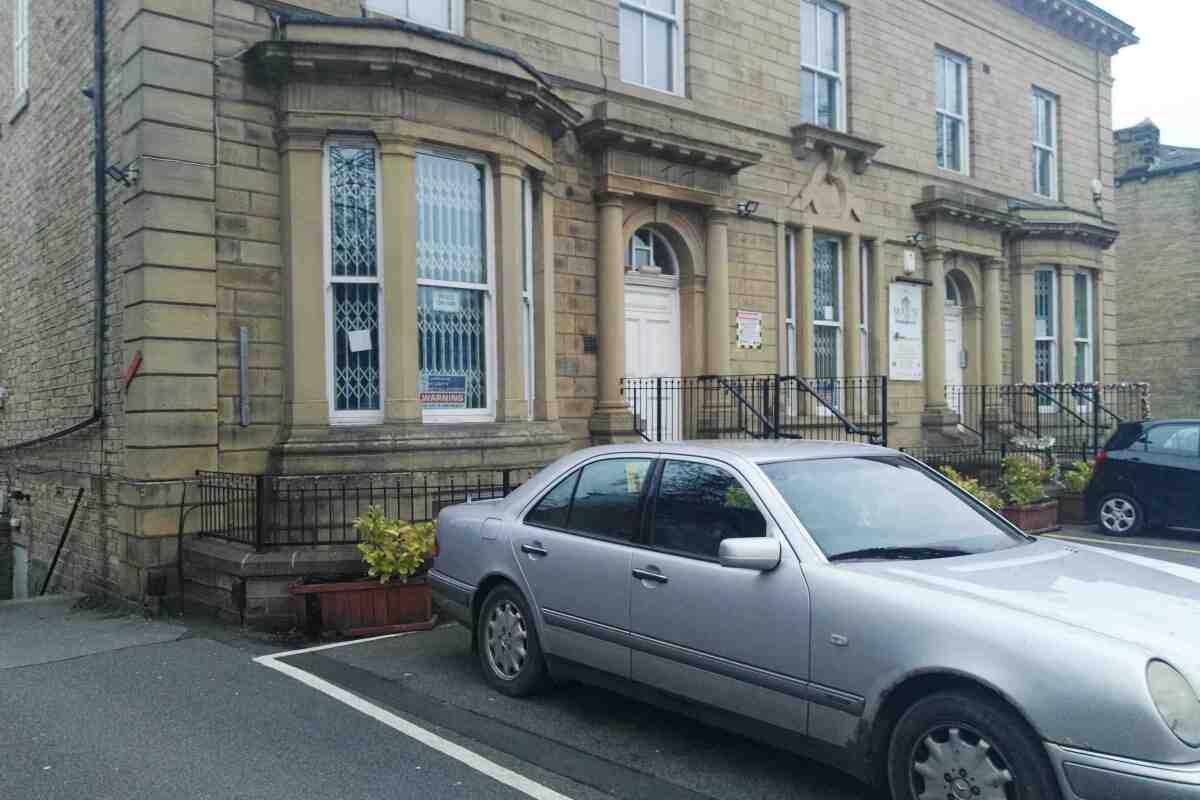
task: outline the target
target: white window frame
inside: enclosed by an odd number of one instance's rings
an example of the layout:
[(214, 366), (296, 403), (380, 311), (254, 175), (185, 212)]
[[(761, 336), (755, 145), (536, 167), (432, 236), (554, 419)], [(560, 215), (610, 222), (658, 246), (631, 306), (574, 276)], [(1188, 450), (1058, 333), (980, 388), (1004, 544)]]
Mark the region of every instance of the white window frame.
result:
[(20, 108), (27, 100), (27, 94), (30, 88), (31, 48), (31, 0), (13, 0), (13, 10), (14, 98), (14, 108)]
[[(622, 81), (642, 88), (675, 96), (682, 96), (686, 93), (685, 80), (686, 75), (684, 51), (685, 35), (685, 23), (684, 4), (687, 0), (674, 0), (676, 13), (672, 14), (650, 8), (646, 0), (620, 0), (617, 15), (627, 9), (642, 14), (642, 39), (641, 43), (642, 61), (642, 81), (627, 81), (624, 76), (623, 60), (625, 55), (625, 42), (620, 42), (619, 47), (618, 69)], [(667, 23), (671, 27), (672, 61), (670, 68), (673, 86), (669, 91), (648, 85), (646, 77), (648, 65), (646, 42), (646, 19), (647, 15)], [(620, 28), (620, 20), (618, 16), (618, 31)]]
[[(1079, 278), (1083, 278), (1082, 284), (1086, 290), (1087, 299), (1085, 313), (1086, 329), (1087, 337), (1081, 337), (1077, 336), (1078, 324), (1078, 314), (1074, 314), (1076, 329), (1072, 334), (1076, 351), (1080, 345), (1085, 345), (1087, 355), (1085, 363), (1086, 367), (1083, 383), (1091, 383), (1095, 381), (1094, 330), (1095, 277), (1090, 271), (1080, 270), (1073, 274), (1075, 296), (1078, 297), (1080, 286)], [(1078, 383), (1078, 374), (1073, 363), (1072, 368), (1074, 381)], [(1073, 311), (1078, 311), (1078, 305)], [(1074, 358), (1079, 359), (1077, 353)]]
[(534, 264), (533, 190), (530, 179), (526, 176), (522, 178), (522, 236), (523, 248), (522, 271), (523, 277), (522, 296), (522, 361), (525, 397), (527, 406), (527, 419), (532, 421), (535, 416), (536, 387), (535, 372), (536, 368), (534, 286), (533, 268)]
[[(958, 145), (962, 163), (958, 168), (937, 163), (939, 169), (958, 174), (969, 175), (971, 159), (970, 148), (970, 63), (968, 59), (953, 52), (940, 47), (936, 49), (935, 62), (935, 70), (945, 70), (948, 64), (958, 65), (962, 72), (962, 84), (961, 88), (962, 108), (961, 114), (938, 106), (936, 89), (937, 75), (935, 71), (935, 104), (936, 120), (939, 127), (945, 124), (946, 117), (960, 122), (961, 140)], [(935, 163), (937, 162), (936, 143), (935, 138)]]
[[(1058, 269), (1048, 265), (1034, 269), (1034, 327), (1035, 355), (1034, 373), (1035, 383), (1043, 383), (1037, 380), (1036, 368), (1037, 350), (1037, 342), (1050, 342), (1050, 384), (1060, 383), (1061, 375), (1059, 361), (1059, 341), (1061, 322), (1061, 312), (1059, 305)], [(1037, 329), (1038, 318), (1036, 308), (1037, 286), (1037, 274), (1050, 274), (1050, 291), (1048, 321), (1053, 327), (1054, 335), (1039, 335)]]
[[(427, 24), (412, 19), (409, 14), (410, 4), (419, 0), (363, 0), (363, 8), (368, 11), (390, 16), (424, 26)], [(437, 30), (443, 30), (460, 35), (464, 35), (464, 0), (445, 0), (449, 8), (449, 15), (450, 25), (447, 29), (440, 26), (427, 26)]]
[[(382, 167), (380, 149), (373, 139), (349, 136), (338, 136), (326, 139), (323, 149), (322, 197), (324, 226), (324, 271), (326, 366), (326, 387), (331, 425), (362, 425), (379, 424), (384, 421), (386, 405), (387, 367), (386, 345), (387, 341), (384, 278), (384, 245)], [(334, 276), (332, 272), (331, 165), (330, 150), (339, 146), (370, 148), (374, 154), (376, 183), (375, 192), (376, 218), (376, 275), (371, 277)], [(339, 411), (336, 407), (336, 337), (333, 331), (334, 314), (333, 299), (335, 283), (376, 285), (378, 294), (379, 384), (380, 408), (376, 410), (358, 411)]]
[(483, 291), (484, 295), (486, 379), (487, 405), (481, 409), (452, 409), (422, 410), (422, 421), (431, 424), (496, 421), (498, 380), (497, 371), (498, 365), (496, 303), (496, 271), (494, 185), (494, 174), (489, 160), (480, 154), (439, 147), (418, 149), (417, 153), (436, 157), (457, 159), (481, 166), (484, 178), (483, 196), (485, 229), (487, 283), (481, 284), (417, 278), (417, 286)]
[[(1032, 93), (1034, 114), (1033, 158), (1034, 162), (1034, 194), (1053, 200), (1058, 200), (1058, 98), (1048, 92), (1035, 88)], [(1050, 162), (1050, 184), (1045, 193), (1041, 191), (1039, 185), (1038, 155), (1042, 153), (1048, 154)], [(1043, 103), (1047, 104), (1050, 117), (1049, 123), (1050, 143), (1039, 142), (1042, 126), (1038, 123)]]
[(871, 278), (870, 248), (864, 241), (860, 247), (860, 332), (860, 368), (866, 376), (871, 374), (870, 320), (871, 316), (870, 292)]
[(797, 313), (797, 236), (789, 231), (786, 235), (786, 275), (785, 320), (784, 331), (787, 375), (797, 376), (799, 372), (799, 353), (797, 333), (798, 318)]
[[(845, 24), (846, 9), (841, 5), (823, 0), (801, 0), (801, 4), (813, 5), (818, 13), (822, 8), (837, 15), (837, 47), (838, 57), (837, 72), (832, 72), (820, 66), (818, 62), (810, 63), (803, 59), (803, 44), (800, 49), (802, 80), (806, 71), (836, 80), (837, 84), (837, 107), (835, 111), (835, 124), (833, 130), (845, 132), (848, 128), (846, 95), (847, 91), (846, 73)], [(813, 124), (817, 125), (819, 96), (814, 92), (814, 106), (811, 110)], [(817, 40), (817, 54), (821, 51), (820, 28), (818, 23), (816, 32)]]

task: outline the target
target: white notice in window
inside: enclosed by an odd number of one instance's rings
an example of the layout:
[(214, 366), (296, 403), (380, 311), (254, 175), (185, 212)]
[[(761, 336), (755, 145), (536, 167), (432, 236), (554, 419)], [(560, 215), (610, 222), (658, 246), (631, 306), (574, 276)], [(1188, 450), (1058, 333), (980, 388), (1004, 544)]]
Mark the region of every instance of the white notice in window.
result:
[(434, 289), (432, 293), (432, 305), (435, 312), (451, 314), (456, 314), (461, 313), (461, 297), (459, 292), (455, 290), (438, 289)]
[(368, 351), (373, 349), (372, 339), (370, 330), (348, 331), (349, 350), (353, 353)]

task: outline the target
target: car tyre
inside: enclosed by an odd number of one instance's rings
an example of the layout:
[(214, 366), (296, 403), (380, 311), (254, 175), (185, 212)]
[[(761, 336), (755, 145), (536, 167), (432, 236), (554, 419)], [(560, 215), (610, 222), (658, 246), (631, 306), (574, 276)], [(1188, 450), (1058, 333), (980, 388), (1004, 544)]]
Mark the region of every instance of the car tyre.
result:
[(1104, 497), (1099, 506), (1098, 517), (1101, 530), (1108, 535), (1127, 537), (1137, 535), (1145, 526), (1145, 517), (1142, 505), (1136, 499), (1126, 494), (1116, 493)]
[(887, 776), (893, 800), (917, 800), (928, 797), (988, 800), (1060, 800), (1061, 796), (1055, 774), (1037, 734), (1011, 708), (979, 691), (957, 690), (938, 693), (917, 701), (901, 715), (893, 731), (888, 751)]
[(533, 616), (522, 594), (513, 585), (505, 583), (495, 587), (484, 599), (476, 626), (477, 649), (486, 682), (498, 692), (515, 698), (533, 694), (544, 688), (547, 682), (547, 672)]

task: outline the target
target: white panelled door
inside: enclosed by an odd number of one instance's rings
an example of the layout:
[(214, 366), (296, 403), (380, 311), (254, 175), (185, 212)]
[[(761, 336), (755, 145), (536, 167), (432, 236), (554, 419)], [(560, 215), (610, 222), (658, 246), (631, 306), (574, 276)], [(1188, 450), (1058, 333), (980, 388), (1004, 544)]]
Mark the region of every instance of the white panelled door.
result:
[[(628, 284), (625, 290), (626, 375), (632, 378), (675, 378), (681, 375), (681, 346), (678, 289)], [(674, 441), (682, 436), (679, 391), (663, 391), (661, 425), (658, 421), (659, 396), (648, 381), (642, 381), (640, 391), (627, 398), (645, 434), (653, 440)]]
[[(945, 370), (947, 387), (962, 387), (964, 380), (964, 373), (962, 360), (963, 350), (963, 314), (961, 305), (948, 302), (945, 307)], [(953, 409), (961, 414), (961, 395), (957, 393), (953, 394), (947, 391)]]

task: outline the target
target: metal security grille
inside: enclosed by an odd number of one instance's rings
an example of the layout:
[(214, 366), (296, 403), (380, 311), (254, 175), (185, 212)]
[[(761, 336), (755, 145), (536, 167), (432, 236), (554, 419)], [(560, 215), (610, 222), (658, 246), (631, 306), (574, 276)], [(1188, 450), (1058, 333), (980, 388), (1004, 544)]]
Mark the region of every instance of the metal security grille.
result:
[(840, 241), (832, 239), (819, 239), (814, 244), (814, 320), (813, 341), (815, 377), (814, 388), (824, 396), (825, 400), (835, 407), (840, 405), (840, 398), (832, 381), (841, 376), (841, 274)]
[(333, 336), (333, 391), (335, 412), (377, 412), (381, 410), (381, 362), (380, 358), (377, 191), (377, 152), (370, 145), (334, 144), (328, 150), (330, 220), (330, 272)]
[(1057, 307), (1055, 285), (1057, 275), (1052, 269), (1042, 269), (1034, 272), (1035, 352), (1035, 378), (1037, 383), (1052, 383), (1057, 381), (1057, 346), (1056, 321)]
[(492, 312), (490, 254), (486, 217), (485, 190), (487, 179), (484, 165), (468, 160), (431, 154), (419, 154), (416, 161), (417, 207), (418, 329), (421, 403), (426, 412), (455, 415), (488, 409), (488, 368)]

